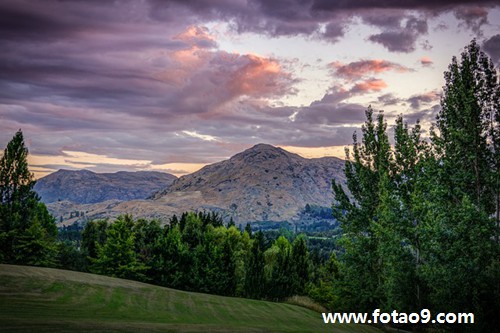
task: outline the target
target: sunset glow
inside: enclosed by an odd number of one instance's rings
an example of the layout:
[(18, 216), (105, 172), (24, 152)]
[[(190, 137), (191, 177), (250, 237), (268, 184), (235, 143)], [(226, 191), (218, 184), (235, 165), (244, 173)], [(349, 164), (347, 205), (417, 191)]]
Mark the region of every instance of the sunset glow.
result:
[(439, 108), (444, 73), (453, 56), (458, 56), (473, 37), (498, 65), (500, 57), (500, 6), (495, 1), (422, 2), (417, 5), (392, 2), (382, 5), (370, 1), (340, 2), (305, 1), (269, 2), (255, 0), (243, 1), (188, 1), (182, 2), (134, 1), (93, 3), (84, 1), (6, 1), (0, 3), (0, 10), (12, 19), (0, 23), (0, 39), (5, 50), (0, 55), (0, 142), (3, 148), (18, 129), (22, 129), (31, 155), (30, 164), (37, 177), (63, 168), (110, 172), (121, 170), (160, 170), (182, 175), (226, 158), (257, 143), (268, 143), (308, 157), (344, 156), (344, 147), (352, 142), (352, 133), (360, 130), (367, 106), (384, 111), (390, 128), (398, 114), (402, 114), (409, 123), (420, 120), (424, 130), (429, 128)]

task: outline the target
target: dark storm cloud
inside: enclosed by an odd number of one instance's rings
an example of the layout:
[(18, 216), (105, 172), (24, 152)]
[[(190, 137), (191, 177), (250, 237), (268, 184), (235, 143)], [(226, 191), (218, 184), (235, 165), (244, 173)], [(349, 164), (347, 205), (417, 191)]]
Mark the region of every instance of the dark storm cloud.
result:
[(483, 46), (484, 51), (487, 53), (496, 64), (498, 67), (500, 64), (500, 34), (497, 34), (488, 39), (484, 41)]
[(36, 12), (31, 12), (25, 9), (5, 6), (8, 4), (3, 2), (0, 6), (0, 12), (2, 13), (0, 21), (0, 38), (3, 40), (17, 40), (20, 38), (28, 40), (35, 40), (41, 36), (46, 38), (49, 36), (55, 38), (67, 35), (77, 31), (78, 29), (60, 20), (56, 17), (52, 17)]

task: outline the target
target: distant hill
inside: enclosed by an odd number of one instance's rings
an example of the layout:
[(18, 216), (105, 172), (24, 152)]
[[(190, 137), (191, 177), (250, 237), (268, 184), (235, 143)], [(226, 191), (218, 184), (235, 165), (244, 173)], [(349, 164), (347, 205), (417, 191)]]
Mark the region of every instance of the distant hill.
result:
[[(68, 201), (56, 201), (48, 204), (49, 211), (56, 217), (57, 221), (67, 225), (79, 221), (108, 217), (112, 218), (125, 213), (131, 214), (136, 218), (157, 218), (167, 221), (173, 215), (192, 210), (199, 211), (214, 211), (220, 213), (227, 222), (231, 218), (240, 225), (249, 222), (280, 222), (284, 221), (295, 222), (302, 219), (306, 205), (330, 208), (334, 199), (331, 187), (332, 178), (345, 185), (344, 171), (344, 161), (334, 157), (308, 159), (267, 144), (260, 144), (235, 155), (227, 160), (206, 166), (199, 171), (181, 177), (159, 189), (147, 199), (101, 201), (103, 197), (99, 195), (98, 184), (89, 185), (86, 178), (75, 179), (71, 181), (76, 188), (83, 188), (90, 193), (81, 193), (77, 190), (75, 195), (88, 195), (95, 203), (82, 205), (74, 203), (68, 193), (66, 197)], [(53, 199), (57, 197), (58, 191), (51, 193)], [(140, 185), (136, 184), (134, 190), (140, 190)], [(66, 193), (62, 187), (61, 193)]]
[(328, 157), (308, 159), (267, 144), (259, 144), (224, 161), (207, 166), (196, 172), (182, 177), (174, 181), (172, 185), (162, 191), (155, 193), (151, 198), (165, 202), (177, 201), (184, 196), (196, 196), (198, 205), (204, 207), (215, 207), (223, 211), (237, 221), (281, 221), (293, 219), (308, 204), (313, 204), (319, 206), (330, 207), (333, 200), (331, 185), (332, 179), (345, 183), (343, 170), (345, 161), (334, 157)]
[(0, 325), (2, 332), (49, 332), (53, 333), (72, 332), (238, 332), (305, 332), (336, 332), (341, 333), (354, 332), (377, 333), (382, 331), (370, 326), (357, 324), (348, 325), (332, 324), (324, 324), (322, 314), (294, 305), (187, 292), (131, 281), (85, 273), (46, 268), (6, 265), (0, 265), (0, 301), (2, 305), (0, 313)]
[(67, 200), (79, 204), (88, 204), (102, 202), (108, 200), (121, 200), (123, 201), (146, 198), (156, 191), (168, 187), (177, 177), (168, 173), (144, 171), (134, 172), (128, 172), (122, 171), (114, 173), (96, 173), (86, 170), (70, 171), (72, 170), (59, 170), (38, 180), (34, 188), (37, 193), (41, 196), (43, 202), (48, 203)]

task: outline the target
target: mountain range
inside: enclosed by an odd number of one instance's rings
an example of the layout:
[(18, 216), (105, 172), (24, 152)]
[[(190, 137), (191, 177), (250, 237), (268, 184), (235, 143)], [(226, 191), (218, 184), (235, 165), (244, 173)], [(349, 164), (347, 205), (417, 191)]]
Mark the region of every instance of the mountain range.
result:
[[(44, 188), (45, 193), (51, 193), (52, 198), (57, 197), (61, 200), (48, 202), (49, 211), (63, 224), (69, 224), (87, 219), (114, 217), (128, 212), (137, 218), (158, 218), (165, 221), (173, 215), (192, 210), (201, 211), (216, 211), (227, 220), (231, 218), (237, 223), (269, 221), (276, 222), (297, 220), (307, 204), (322, 207), (330, 207), (333, 200), (331, 185), (332, 179), (345, 185), (343, 169), (344, 161), (334, 157), (308, 159), (280, 148), (265, 144), (258, 144), (226, 160), (206, 166), (194, 173), (180, 177), (151, 193), (147, 199), (130, 199), (114, 196), (113, 200), (95, 201), (98, 197), (106, 198), (105, 192), (98, 195), (87, 194), (92, 200), (73, 200), (77, 194), (64, 191), (59, 192), (55, 189)], [(59, 183), (55, 180), (64, 174), (59, 171), (39, 180), (43, 185)], [(116, 184), (120, 184), (122, 189), (128, 187), (127, 182), (131, 179), (125, 177), (121, 179), (116, 173)], [(78, 187), (88, 188), (84, 183), (86, 178), (82, 178)], [(109, 188), (110, 193), (123, 193), (117, 190)], [(129, 187), (136, 190), (140, 187), (136, 184)], [(43, 179), (49, 177), (53, 179), (50, 183)], [(45, 201), (48, 196), (41, 192), (42, 197)], [(153, 188), (147, 187), (144, 194)]]
[(118, 200), (125, 201), (137, 199), (145, 199), (155, 192), (170, 186), (177, 177), (168, 173), (149, 171), (128, 172), (122, 171), (114, 173), (97, 173), (87, 170), (60, 170), (40, 179), (36, 183), (34, 189), (40, 196), (43, 202), (48, 203), (65, 200), (78, 204), (88, 204), (101, 202), (109, 200)]

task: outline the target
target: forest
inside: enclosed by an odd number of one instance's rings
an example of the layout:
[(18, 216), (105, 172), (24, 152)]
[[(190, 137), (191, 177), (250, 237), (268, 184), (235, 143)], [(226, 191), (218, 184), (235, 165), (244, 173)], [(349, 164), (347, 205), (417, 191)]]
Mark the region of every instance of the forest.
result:
[(440, 108), (433, 127), (426, 131), (417, 123), (409, 126), (401, 115), (390, 129), (383, 113), (368, 108), (360, 136), (354, 133), (352, 149), (348, 150), (345, 165), (346, 185), (332, 183), (335, 200), (332, 204), (332, 213), (343, 231), (327, 254), (316, 247), (315, 238), (291, 232), (281, 233), (253, 232), (249, 224), (243, 231), (230, 222), (226, 225), (217, 214), (188, 212), (165, 223), (154, 220), (135, 220), (128, 214), (113, 221), (101, 220), (87, 223), (81, 232), (81, 242), (59, 236), (55, 221), (33, 190), (34, 180), (28, 168), (26, 148), (22, 132), (18, 131), (6, 148), (0, 162), (0, 263), (6, 263), (65, 268), (136, 280), (180, 289), (214, 294), (281, 301), (295, 295), (304, 295), (330, 311), (370, 312), (379, 307), (382, 311), (415, 312), (425, 309), (435, 312), (473, 312), (477, 318), (475, 325), (404, 327), (418, 331), (493, 332), (500, 328), (500, 154), (500, 94), (498, 70), (473, 40), (459, 58), (453, 58), (446, 73)]

